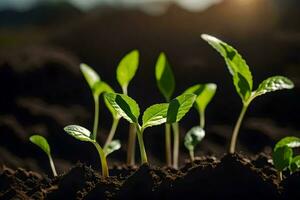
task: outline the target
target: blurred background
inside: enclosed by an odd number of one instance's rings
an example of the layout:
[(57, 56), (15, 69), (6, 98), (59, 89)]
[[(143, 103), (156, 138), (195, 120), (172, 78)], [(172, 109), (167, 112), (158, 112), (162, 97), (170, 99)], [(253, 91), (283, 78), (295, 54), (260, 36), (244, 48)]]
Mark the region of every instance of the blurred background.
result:
[[(47, 158), (42, 151), (28, 141), (30, 135), (36, 133), (46, 136), (51, 146), (54, 159), (60, 172), (66, 170), (77, 161), (81, 161), (98, 169), (100, 164), (97, 153), (92, 145), (78, 141), (64, 133), (63, 127), (69, 124), (78, 124), (91, 129), (93, 120), (93, 102), (90, 90), (79, 70), (79, 65), (82, 61), (93, 67), (116, 91), (122, 92), (115, 78), (115, 70), (121, 58), (131, 50), (136, 49), (140, 50), (140, 64), (136, 76), (129, 86), (129, 95), (136, 99), (142, 110), (152, 104), (165, 101), (156, 86), (154, 71), (156, 60), (160, 52), (164, 51), (167, 55), (176, 77), (175, 97), (192, 84), (211, 82), (218, 84), (216, 96), (208, 107), (206, 115), (206, 138), (197, 148), (196, 155), (221, 155), (226, 152), (232, 131), (242, 105), (239, 97), (236, 93), (230, 76), (222, 58), (207, 44), (200, 38), (200, 34), (207, 33), (216, 36), (237, 48), (247, 61), (254, 76), (254, 89), (264, 79), (273, 75), (284, 75), (295, 81), (295, 89), (266, 95), (255, 100), (248, 110), (240, 132), (237, 149), (251, 155), (261, 152), (270, 153), (272, 147), (277, 140), (288, 135), (300, 136), (299, 114), (300, 89), (300, 1), (295, 0), (71, 0), (0, 0), (0, 163), (14, 168), (22, 167), (50, 174)], [(150, 163), (160, 166), (164, 165), (164, 127), (146, 129), (145, 141)], [(128, 131), (128, 124), (122, 119), (115, 136), (122, 140), (122, 149), (109, 157), (110, 164), (125, 163)], [(112, 122), (109, 113), (102, 102), (100, 109), (100, 128), (98, 140), (102, 145), (105, 140)], [(199, 122), (197, 111), (193, 110), (181, 122), (181, 140), (182, 142), (186, 131)], [(181, 142), (181, 160), (188, 158), (188, 153)]]

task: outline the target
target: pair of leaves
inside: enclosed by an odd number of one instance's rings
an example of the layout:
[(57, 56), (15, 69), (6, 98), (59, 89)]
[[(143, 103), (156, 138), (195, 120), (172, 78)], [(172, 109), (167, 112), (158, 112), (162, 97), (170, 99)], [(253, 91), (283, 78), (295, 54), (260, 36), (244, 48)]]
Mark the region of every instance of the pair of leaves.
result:
[(206, 34), (202, 34), (201, 37), (210, 44), (213, 48), (217, 50), (224, 59), (229, 70), (233, 78), (233, 82), (236, 89), (244, 104), (248, 104), (256, 97), (269, 92), (285, 89), (293, 89), (294, 85), (291, 80), (285, 77), (281, 76), (277, 76), (271, 77), (265, 80), (261, 83), (256, 91), (252, 91), (253, 85), (252, 75), (249, 67), (246, 62), (238, 52), (238, 51), (231, 46), (224, 42), (212, 36)]
[(120, 61), (116, 71), (117, 80), (123, 90), (123, 93), (127, 93), (127, 88), (130, 82), (135, 75), (139, 64), (139, 52), (136, 50), (134, 50), (132, 51), (123, 57), (124, 58)]
[(155, 70), (155, 75), (157, 83), (157, 85), (160, 91), (166, 100), (168, 102), (169, 102), (173, 94), (175, 87), (175, 80), (172, 69), (171, 68), (166, 56), (165, 53), (161, 52), (156, 63)]
[(300, 169), (300, 156), (295, 156), (293, 159), (293, 152), (292, 148), (300, 147), (300, 138), (294, 137), (286, 137), (282, 139), (275, 145), (273, 152), (273, 155), (272, 155), (275, 168), (279, 171), (284, 171), (282, 170), (290, 169), (292, 173), (293, 172), (296, 171)]
[[(75, 125), (69, 125), (64, 128), (64, 129), (68, 134), (81, 141), (96, 143), (96, 142), (92, 137), (92, 136), (91, 132), (87, 129), (81, 126)], [(121, 148), (121, 145), (119, 140), (113, 140), (104, 150), (104, 154), (105, 152), (106, 156), (115, 151)]]
[(210, 102), (213, 97), (214, 97), (217, 87), (217, 85), (213, 83), (208, 83), (206, 84), (197, 84), (187, 89), (184, 93), (191, 93), (197, 95), (197, 97), (194, 104), (199, 113), (204, 113), (207, 106)]
[(38, 135), (32, 135), (29, 139), (30, 141), (39, 147), (49, 156), (51, 156), (51, 150), (49, 145), (46, 139), (47, 138), (42, 137), (44, 136)]
[[(142, 129), (153, 126), (159, 125), (165, 123), (174, 123), (179, 121), (189, 110), (193, 104), (196, 97), (196, 95), (192, 94), (184, 94), (179, 96), (171, 101), (170, 104), (166, 103), (158, 104), (153, 105), (146, 109), (143, 115), (142, 119), (143, 123), (142, 125)], [(105, 93), (105, 97), (111, 105), (118, 113), (121, 116), (131, 123), (139, 124), (138, 119), (140, 115), (140, 111), (139, 106), (133, 99), (128, 96), (123, 94), (111, 93)]]
[(194, 151), (195, 148), (197, 144), (201, 142), (205, 136), (205, 131), (200, 126), (196, 126), (192, 128), (187, 132), (187, 133), (184, 140), (184, 144), (186, 148), (190, 151)]

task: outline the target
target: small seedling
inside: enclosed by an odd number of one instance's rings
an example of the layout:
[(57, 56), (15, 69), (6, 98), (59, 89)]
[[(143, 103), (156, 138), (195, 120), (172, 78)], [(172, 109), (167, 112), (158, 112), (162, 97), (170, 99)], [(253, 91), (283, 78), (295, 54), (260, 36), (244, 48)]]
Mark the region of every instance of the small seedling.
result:
[[(166, 102), (170, 103), (169, 102), (173, 94), (175, 87), (175, 79), (172, 70), (165, 54), (161, 52), (156, 63), (155, 70), (155, 76), (157, 84), (158, 87), (161, 93), (164, 97)], [(171, 138), (171, 125), (167, 123), (165, 125), (165, 145), (166, 161), (168, 166), (172, 166)]]
[(201, 37), (210, 44), (213, 48), (217, 50), (224, 59), (229, 70), (229, 71), (233, 78), (233, 82), (236, 90), (242, 100), (243, 106), (241, 112), (234, 128), (229, 149), (229, 153), (234, 153), (238, 134), (243, 118), (251, 102), (257, 97), (266, 93), (284, 89), (292, 89), (294, 86), (293, 82), (287, 78), (282, 76), (274, 76), (266, 79), (258, 86), (257, 90), (253, 91), (253, 86), (252, 75), (246, 62), (238, 52), (238, 51), (231, 46), (220, 40), (212, 36), (206, 34), (202, 34)]
[(197, 84), (187, 89), (184, 93), (192, 93), (196, 95), (197, 95), (197, 97), (195, 101), (195, 107), (199, 114), (200, 122), (200, 124), (199, 124), (202, 129), (204, 129), (205, 125), (205, 110), (207, 106), (210, 102), (214, 96), (217, 88), (217, 85), (213, 83), (209, 83), (205, 84)]
[(69, 125), (64, 128), (64, 129), (68, 134), (81, 141), (87, 142), (91, 142), (96, 148), (98, 152), (100, 158), (102, 170), (102, 176), (104, 177), (108, 177), (109, 175), (108, 167), (106, 157), (111, 153), (117, 150), (121, 147), (120, 143), (118, 140), (114, 140), (109, 144), (108, 144), (106, 148), (103, 149), (97, 142), (92, 133), (87, 129), (83, 127), (76, 125)]
[(300, 138), (294, 137), (286, 137), (277, 142), (277, 143), (274, 148), (272, 156), (273, 158), (273, 162), (275, 167), (278, 171), (279, 179), (282, 180), (282, 172), (286, 170), (290, 170), (290, 173), (294, 173), (296, 171), (300, 170), (300, 155), (293, 157), (293, 152), (292, 148), (300, 147)]
[(50, 164), (52, 171), (54, 176), (58, 176), (57, 175), (56, 169), (51, 155), (51, 150), (49, 145), (47, 141), (43, 136), (37, 135), (32, 135), (29, 139), (30, 141), (39, 147), (47, 154)]
[(199, 126), (198, 126), (191, 128), (186, 135), (184, 140), (184, 144), (187, 149), (189, 152), (191, 161), (194, 161), (194, 150), (197, 144), (201, 142), (205, 136), (205, 132), (204, 129)]
[(174, 130), (174, 135), (173, 154), (173, 166), (176, 170), (178, 168), (179, 150), (179, 130), (178, 123), (192, 107), (195, 101), (196, 97), (196, 95), (192, 94), (183, 94), (175, 98), (170, 101), (167, 116), (167, 123), (170, 124), (176, 128), (172, 129)]
[[(123, 94), (128, 95), (128, 85), (135, 75), (138, 68), (139, 62), (139, 53), (137, 50), (133, 50), (123, 57), (119, 64), (117, 68), (116, 74), (117, 80), (122, 89)], [(130, 165), (134, 165), (135, 163), (135, 153), (136, 133), (135, 126), (132, 124), (130, 124), (129, 129), (128, 147), (127, 154), (127, 164)]]
[(123, 94), (111, 93), (105, 93), (105, 97), (107, 100), (116, 111), (116, 112), (130, 123), (134, 125), (137, 131), (137, 134), (140, 152), (141, 160), (142, 164), (148, 163), (147, 156), (144, 144), (143, 137), (144, 130), (149, 127), (159, 125), (165, 123), (167, 119), (167, 115), (168, 109), (169, 104), (166, 103), (153, 105), (147, 108), (143, 114), (142, 121), (142, 125), (139, 124), (139, 120), (140, 112), (139, 105), (133, 99), (128, 96)]

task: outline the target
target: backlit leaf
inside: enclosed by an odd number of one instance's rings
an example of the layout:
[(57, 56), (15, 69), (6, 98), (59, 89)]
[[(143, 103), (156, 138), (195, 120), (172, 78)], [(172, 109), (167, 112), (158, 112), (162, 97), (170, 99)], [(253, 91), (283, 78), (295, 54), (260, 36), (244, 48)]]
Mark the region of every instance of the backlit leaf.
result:
[(166, 103), (161, 103), (163, 104), (157, 104), (153, 105), (146, 109), (143, 115), (143, 128), (145, 128), (162, 124), (166, 122), (167, 117), (168, 105), (170, 104)]
[(292, 160), (293, 153), (291, 148), (287, 146), (283, 146), (278, 148), (273, 152), (272, 159), (273, 157), (273, 162), (275, 167), (278, 171), (282, 171), (288, 168), (289, 168), (290, 164)]
[(120, 140), (112, 140), (107, 146), (104, 150), (106, 156), (107, 156), (115, 151), (120, 149), (121, 147), (121, 145)]
[(42, 137), (44, 136), (36, 135), (34, 135), (29, 138), (31, 142), (38, 146), (48, 155), (50, 155), (51, 151), (50, 153), (50, 147), (46, 139), (47, 138)]
[(70, 135), (77, 139), (83, 141), (92, 142), (95, 141), (91, 139), (91, 132), (87, 129), (81, 126), (75, 125), (69, 125), (64, 128), (65, 132), (66, 132)]
[(196, 127), (191, 128), (186, 135), (184, 140), (184, 144), (186, 148), (190, 151), (194, 151), (195, 148), (197, 144), (201, 142), (205, 136), (205, 132), (200, 126), (196, 126)]

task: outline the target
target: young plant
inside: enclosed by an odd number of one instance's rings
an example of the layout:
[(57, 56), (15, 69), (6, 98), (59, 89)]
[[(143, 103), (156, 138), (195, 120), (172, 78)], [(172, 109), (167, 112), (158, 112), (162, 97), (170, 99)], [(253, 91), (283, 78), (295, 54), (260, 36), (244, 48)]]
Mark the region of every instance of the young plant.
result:
[[(116, 74), (117, 78), (117, 80), (122, 89), (123, 94), (127, 95), (128, 93), (128, 85), (135, 75), (139, 64), (139, 53), (137, 50), (133, 50), (126, 55), (124, 57), (120, 62), (117, 68)], [(136, 134), (136, 130), (134, 125), (130, 123), (129, 130), (128, 146), (127, 155), (127, 164), (130, 165), (134, 165), (135, 163), (135, 152)]]
[(104, 177), (108, 177), (109, 175), (107, 161), (106, 157), (111, 153), (117, 150), (121, 147), (120, 142), (121, 141), (115, 140), (114, 140), (104, 148), (103, 148), (97, 143), (96, 139), (91, 132), (87, 129), (83, 127), (76, 125), (69, 125), (64, 128), (64, 129), (68, 134), (81, 141), (87, 142), (91, 142), (94, 145), (98, 152), (100, 158), (102, 170), (102, 176)]
[(234, 153), (238, 134), (243, 118), (251, 102), (257, 97), (266, 93), (284, 89), (292, 89), (294, 86), (293, 82), (287, 78), (282, 76), (275, 76), (268, 78), (261, 83), (255, 91), (253, 91), (253, 86), (252, 75), (246, 62), (238, 52), (238, 51), (231, 46), (220, 40), (212, 36), (206, 34), (202, 34), (201, 37), (206, 41), (216, 50), (217, 50), (224, 59), (229, 70), (229, 71), (233, 78), (233, 82), (236, 90), (242, 100), (243, 106), (233, 131), (229, 151), (229, 153)]
[(200, 122), (200, 126), (203, 130), (205, 126), (205, 110), (207, 106), (210, 102), (214, 96), (217, 88), (217, 85), (213, 83), (208, 83), (206, 84), (197, 84), (187, 89), (184, 93), (192, 93), (196, 95), (197, 95), (197, 97), (194, 105), (199, 114)]
[(199, 126), (194, 126), (196, 127), (191, 128), (186, 135), (184, 140), (184, 144), (187, 149), (189, 152), (191, 161), (193, 162), (194, 160), (194, 150), (197, 144), (201, 142), (205, 136), (205, 132), (203, 128)]
[(43, 136), (37, 135), (32, 135), (29, 139), (30, 141), (39, 147), (47, 154), (52, 171), (54, 176), (58, 176), (57, 175), (56, 169), (51, 155), (51, 150), (49, 145), (47, 141)]
[(292, 148), (300, 147), (300, 138), (294, 137), (286, 137), (277, 142), (277, 143), (274, 148), (272, 156), (274, 165), (278, 172), (279, 179), (281, 182), (282, 178), (282, 173), (285, 169), (290, 171), (290, 173), (294, 173), (296, 171), (300, 170), (300, 155), (293, 157), (293, 152)]
[(139, 120), (140, 112), (139, 105), (133, 99), (128, 96), (123, 94), (111, 93), (105, 93), (105, 97), (118, 114), (124, 118), (130, 123), (134, 125), (137, 131), (137, 134), (140, 152), (141, 160), (142, 164), (148, 163), (147, 156), (144, 144), (143, 138), (143, 134), (146, 128), (159, 125), (165, 123), (167, 120), (167, 116), (168, 108), (169, 104), (165, 103), (153, 105), (147, 108), (143, 114), (142, 121), (142, 125), (139, 124)]
[[(175, 79), (171, 68), (165, 54), (161, 52), (156, 63), (155, 70), (155, 74), (157, 85), (161, 93), (164, 97), (167, 103), (168, 101), (168, 104), (173, 94), (175, 87)], [(165, 125), (165, 145), (166, 161), (168, 166), (172, 166), (172, 162), (171, 141), (171, 125), (167, 123)]]
[(176, 170), (178, 168), (179, 150), (179, 130), (178, 123), (185, 115), (190, 109), (193, 105), (195, 101), (196, 97), (196, 95), (192, 94), (183, 94), (175, 98), (170, 101), (167, 116), (167, 123), (170, 124), (176, 128), (172, 129), (174, 130), (174, 134), (173, 155), (173, 166)]

